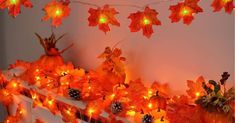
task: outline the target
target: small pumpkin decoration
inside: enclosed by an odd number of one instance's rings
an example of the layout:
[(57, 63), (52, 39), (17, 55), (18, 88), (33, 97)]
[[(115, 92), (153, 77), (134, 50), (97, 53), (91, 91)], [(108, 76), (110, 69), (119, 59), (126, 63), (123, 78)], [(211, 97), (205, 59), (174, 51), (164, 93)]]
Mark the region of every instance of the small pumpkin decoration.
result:
[(156, 94), (151, 97), (150, 98), (149, 100), (152, 105), (152, 109), (161, 109), (165, 110), (167, 105), (167, 101), (166, 98), (163, 97), (158, 94), (160, 92), (156, 91)]
[(56, 43), (66, 35), (63, 35), (56, 39), (55, 35), (53, 32), (49, 38), (42, 38), (39, 34), (35, 33), (35, 34), (38, 38), (40, 42), (40, 43), (43, 47), (45, 52), (45, 54), (40, 57), (39, 60), (36, 61), (37, 64), (41, 66), (44, 66), (49, 69), (53, 69), (58, 66), (60, 66), (64, 64), (64, 61), (61, 55), (64, 52), (68, 49), (74, 45), (72, 44), (66, 48), (60, 51), (58, 50), (60, 49), (56, 48)]
[[(198, 98), (195, 102), (201, 109), (201, 116), (202, 120), (206, 123), (233, 123), (233, 113), (232, 108), (230, 104), (235, 100), (235, 92), (234, 88), (230, 88), (229, 90), (226, 89), (225, 84), (226, 80), (228, 79), (230, 75), (226, 72), (225, 71), (222, 75), (221, 74), (222, 78), (219, 83), (213, 80), (209, 80), (209, 82), (208, 83), (215, 87), (212, 88), (208, 87), (206, 83), (204, 81), (203, 86), (203, 87), (206, 92), (206, 94)], [(223, 86), (223, 89), (221, 89), (221, 86)]]
[(205, 123), (233, 123), (233, 116), (232, 114), (234, 113), (227, 113), (227, 114), (219, 112), (209, 112), (203, 109), (201, 109), (201, 113), (202, 115), (201, 117), (204, 122)]

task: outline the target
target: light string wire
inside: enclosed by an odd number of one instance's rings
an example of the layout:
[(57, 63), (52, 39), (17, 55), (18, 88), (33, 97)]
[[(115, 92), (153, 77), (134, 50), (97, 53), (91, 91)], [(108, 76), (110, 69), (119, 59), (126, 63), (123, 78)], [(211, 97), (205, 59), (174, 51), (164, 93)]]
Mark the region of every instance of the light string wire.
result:
[[(133, 4), (107, 4), (107, 5), (115, 7), (121, 6), (124, 7), (131, 7), (141, 9), (141, 10), (148, 6), (153, 5), (155, 5), (166, 2), (175, 1), (173, 0), (159, 0), (161, 1), (152, 2), (148, 3), (143, 6), (141, 6)], [(98, 7), (98, 8), (101, 7), (100, 5), (88, 2), (86, 2), (79, 0), (74, 0), (70, 2), (72, 3), (76, 3), (84, 5)]]

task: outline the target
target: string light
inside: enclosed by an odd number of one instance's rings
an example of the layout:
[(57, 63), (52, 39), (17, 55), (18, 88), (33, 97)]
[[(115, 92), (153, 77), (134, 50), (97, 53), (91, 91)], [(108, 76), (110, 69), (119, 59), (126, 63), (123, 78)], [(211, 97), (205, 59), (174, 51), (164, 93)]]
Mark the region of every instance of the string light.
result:
[(35, 72), (40, 72), (40, 69), (36, 69)]
[(143, 23), (144, 25), (148, 25), (152, 23), (151, 22), (148, 18), (144, 17), (143, 19)]
[(89, 85), (88, 90), (91, 90), (91, 86), (90, 87)]
[(105, 15), (100, 15), (99, 19), (99, 23), (102, 24), (107, 23), (107, 20)]
[(183, 7), (181, 10), (181, 14), (182, 16), (186, 16), (191, 14), (191, 9), (188, 7)]
[(39, 81), (40, 80), (40, 76), (36, 76), (35, 79), (37, 81)]
[(10, 0), (10, 4), (16, 5), (18, 1), (19, 0)]
[(128, 110), (126, 114), (129, 116), (133, 116), (131, 117), (135, 116), (136, 112), (132, 110), (129, 110), (129, 112)]
[(200, 92), (196, 92), (195, 94), (197, 98), (198, 97), (200, 96)]
[(65, 112), (70, 116), (71, 114), (71, 109), (69, 109)]
[(90, 116), (96, 111), (92, 108), (89, 108), (88, 112)]
[(63, 11), (59, 8), (57, 8), (55, 12), (56, 17), (57, 16), (61, 16), (62, 12)]
[(223, 0), (224, 3), (227, 3), (233, 1), (231, 0)]
[(151, 110), (152, 107), (152, 103), (149, 103), (148, 106)]

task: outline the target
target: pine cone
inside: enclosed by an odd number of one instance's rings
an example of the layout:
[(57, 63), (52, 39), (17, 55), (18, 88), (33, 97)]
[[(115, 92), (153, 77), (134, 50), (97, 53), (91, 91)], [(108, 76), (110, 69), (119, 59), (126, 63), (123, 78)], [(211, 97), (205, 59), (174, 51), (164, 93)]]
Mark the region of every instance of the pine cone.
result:
[(81, 99), (81, 92), (79, 90), (73, 89), (69, 89), (69, 93), (68, 93), (70, 97), (76, 100)]
[(111, 112), (114, 114), (116, 114), (122, 111), (123, 108), (121, 102), (116, 101), (112, 103), (111, 106)]
[(149, 114), (145, 114), (147, 115), (144, 115), (142, 119), (142, 123), (152, 123), (153, 121), (153, 116)]

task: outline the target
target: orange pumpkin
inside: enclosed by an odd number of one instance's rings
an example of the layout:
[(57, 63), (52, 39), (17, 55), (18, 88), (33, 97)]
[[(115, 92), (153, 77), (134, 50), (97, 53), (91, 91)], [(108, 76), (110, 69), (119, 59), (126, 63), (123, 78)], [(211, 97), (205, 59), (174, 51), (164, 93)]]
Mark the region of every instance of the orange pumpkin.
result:
[(45, 55), (42, 55), (39, 60), (36, 61), (36, 65), (37, 64), (46, 68), (46, 69), (53, 70), (56, 66), (60, 66), (64, 64), (64, 61), (61, 55), (64, 52), (71, 47), (73, 46), (71, 44), (70, 46), (66, 48), (61, 51), (60, 51), (56, 48), (56, 44), (60, 39), (64, 37), (64, 35), (63, 35), (56, 39), (54, 33), (52, 33), (52, 35), (48, 38), (44, 38), (44, 39), (39, 35), (36, 33), (36, 37), (37, 36), (39, 40), (41, 45), (43, 46), (45, 53)]
[(202, 113), (201, 117), (204, 122), (205, 123), (233, 123), (233, 117), (232, 119), (233, 114), (230, 112), (226, 114), (218, 112), (209, 112), (203, 109), (201, 109), (201, 115)]
[(38, 65), (41, 66), (45, 66), (45, 68), (51, 69), (49, 68), (54, 69), (58, 66), (62, 66), (64, 64), (64, 60), (63, 59), (60, 55), (50, 56), (46, 55), (42, 55), (38, 61), (37, 62)]

